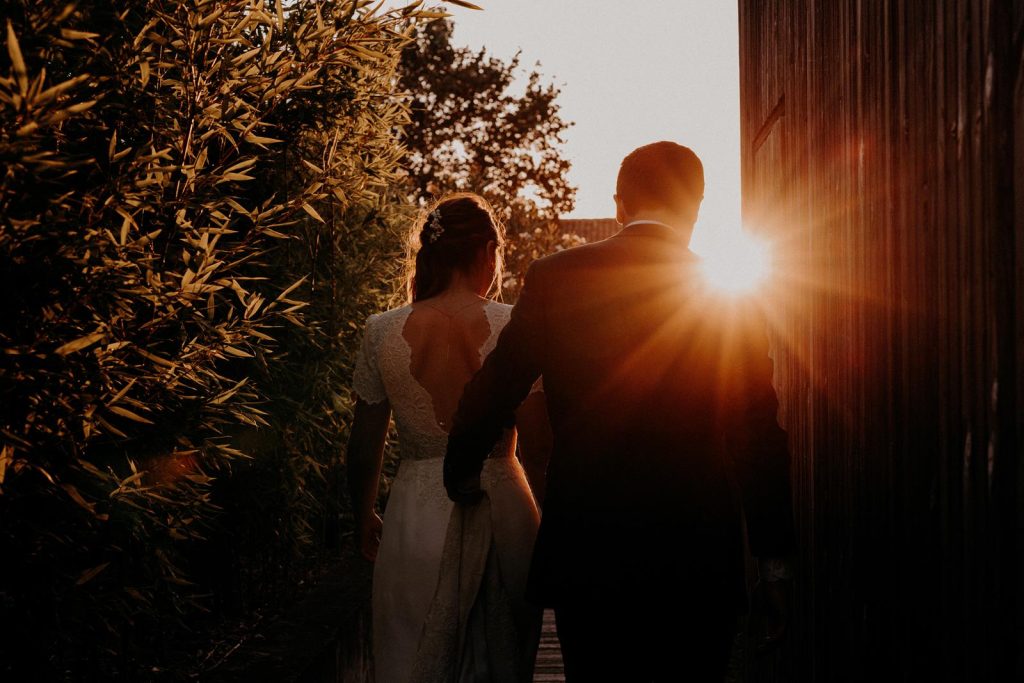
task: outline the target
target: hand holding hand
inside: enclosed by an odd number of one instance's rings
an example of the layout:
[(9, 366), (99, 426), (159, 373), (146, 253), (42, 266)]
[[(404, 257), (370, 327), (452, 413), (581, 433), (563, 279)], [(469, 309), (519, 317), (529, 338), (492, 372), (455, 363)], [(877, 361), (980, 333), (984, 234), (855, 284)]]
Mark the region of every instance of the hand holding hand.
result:
[(443, 481), (449, 499), (456, 503), (465, 504), (472, 504), (478, 502), (483, 496), (480, 481), (480, 468), (467, 472), (465, 466), (457, 467), (457, 462), (450, 455), (445, 457), (443, 468)]
[(367, 560), (371, 562), (375, 561), (378, 551), (380, 543), (383, 523), (381, 517), (373, 511), (360, 525), (359, 532), (359, 541), (361, 554)]
[(484, 496), (481, 487), (479, 472), (477, 474), (464, 477), (454, 481), (446, 481), (446, 487), (449, 498), (456, 503), (467, 505), (474, 504)]

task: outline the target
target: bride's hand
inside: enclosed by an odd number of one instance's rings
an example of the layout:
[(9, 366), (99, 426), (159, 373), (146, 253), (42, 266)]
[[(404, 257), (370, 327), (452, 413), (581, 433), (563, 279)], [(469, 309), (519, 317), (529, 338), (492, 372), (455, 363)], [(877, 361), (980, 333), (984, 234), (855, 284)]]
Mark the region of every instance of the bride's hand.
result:
[(381, 518), (378, 514), (374, 512), (361, 524), (359, 529), (360, 549), (362, 556), (370, 562), (374, 562), (379, 548), (383, 523)]

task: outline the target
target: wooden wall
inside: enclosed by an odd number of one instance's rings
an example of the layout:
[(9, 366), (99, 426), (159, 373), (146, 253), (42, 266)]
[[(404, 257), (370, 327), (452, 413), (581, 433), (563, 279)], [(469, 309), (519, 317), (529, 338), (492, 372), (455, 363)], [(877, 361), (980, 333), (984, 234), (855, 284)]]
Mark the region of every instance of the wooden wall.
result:
[(1024, 681), (1024, 563), (1024, 456), (1024, 93), (1021, 49), (1024, 3), (1014, 0), (739, 0), (744, 213), (748, 228), (773, 239), (778, 277), (767, 305), (772, 324), (782, 419), (792, 438), (796, 511), (801, 540), (793, 635), (782, 657), (749, 658), (750, 681)]

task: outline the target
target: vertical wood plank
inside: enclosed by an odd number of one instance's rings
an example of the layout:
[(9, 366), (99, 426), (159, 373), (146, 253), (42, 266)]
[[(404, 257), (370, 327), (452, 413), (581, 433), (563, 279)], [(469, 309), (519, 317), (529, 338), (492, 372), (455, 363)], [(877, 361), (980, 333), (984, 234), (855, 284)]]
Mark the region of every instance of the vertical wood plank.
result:
[[(740, 0), (740, 67), (745, 221), (776, 241), (778, 280), (768, 303), (781, 416), (792, 440), (795, 513), (801, 537), (795, 623), (785, 662), (747, 661), (750, 680), (844, 681), (867, 680), (1003, 681), (1022, 675), (1020, 620), (1024, 620), (1019, 558), (1024, 548), (1024, 464), (1021, 455), (1024, 378), (1024, 229), (1020, 74), (1024, 5), (983, 0), (916, 1), (910, 0)], [(756, 147), (751, 143), (781, 98), (785, 113)]]

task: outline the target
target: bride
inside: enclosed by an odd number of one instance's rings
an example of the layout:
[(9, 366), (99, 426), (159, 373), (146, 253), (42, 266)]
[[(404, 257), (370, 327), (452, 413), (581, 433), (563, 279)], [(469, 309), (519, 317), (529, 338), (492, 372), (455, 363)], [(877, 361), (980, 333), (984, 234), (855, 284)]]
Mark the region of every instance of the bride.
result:
[[(540, 484), (546, 457), (547, 425), (542, 393), (533, 393), (516, 415), (521, 434), (520, 451), (528, 470), (515, 458), (517, 433), (509, 429), (489, 457), (480, 478), (485, 497), (471, 506), (453, 506), (443, 488), (442, 467), (448, 431), (464, 386), (494, 347), (512, 307), (486, 298), (500, 280), (503, 230), (485, 199), (466, 193), (443, 197), (414, 228), (419, 246), (409, 284), (411, 304), (369, 317), (352, 382), (357, 399), (347, 455), (348, 476), (362, 554), (375, 563), (373, 581), (373, 645), (377, 683), (407, 683), (411, 681), (531, 681), (541, 613), (524, 602), (526, 578), (540, 514), (528, 481)], [(392, 413), (397, 427), (401, 459), (383, 520), (374, 511), (385, 441)]]

